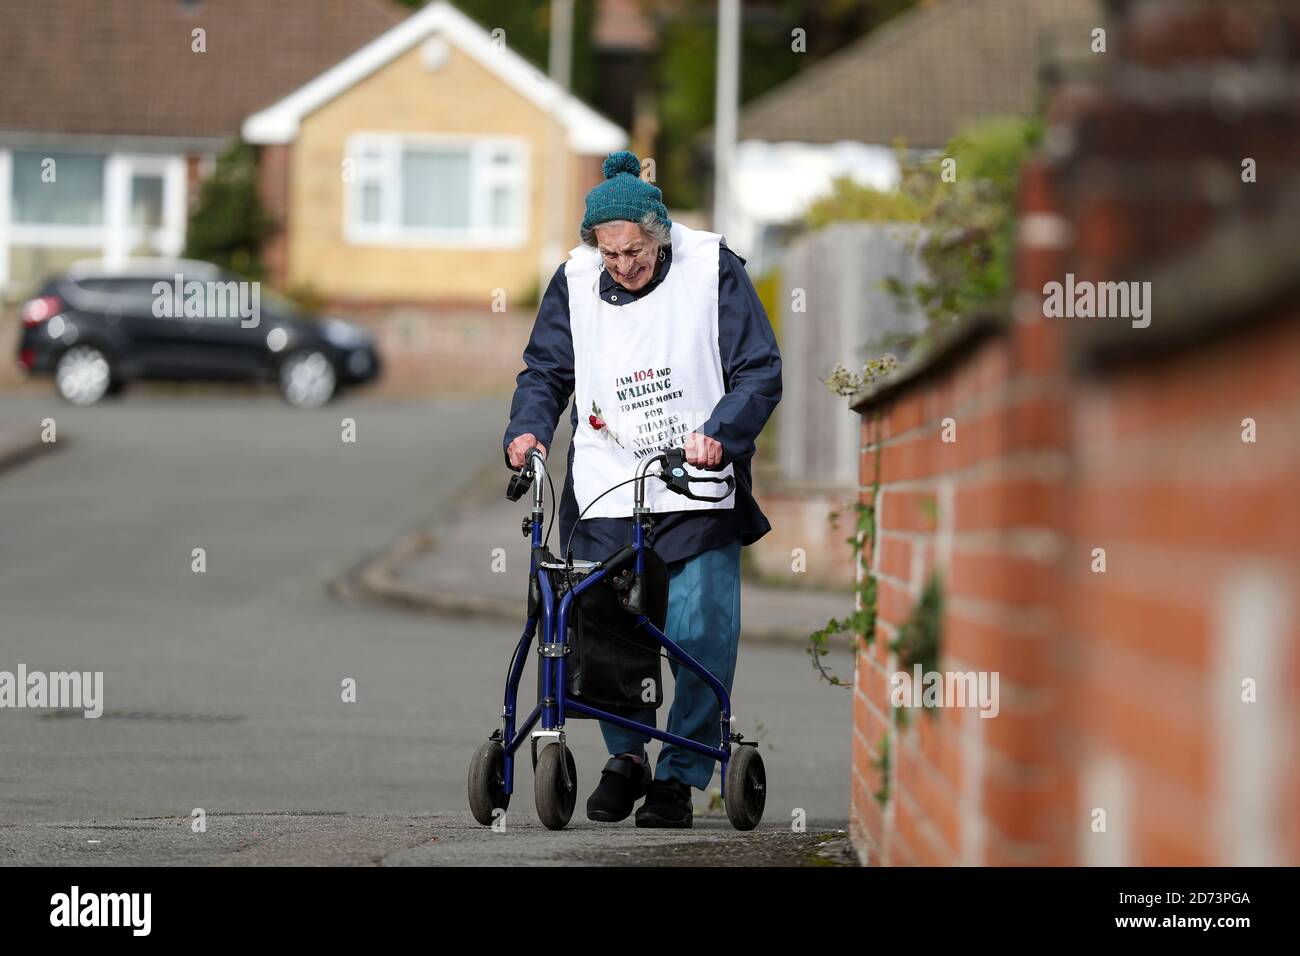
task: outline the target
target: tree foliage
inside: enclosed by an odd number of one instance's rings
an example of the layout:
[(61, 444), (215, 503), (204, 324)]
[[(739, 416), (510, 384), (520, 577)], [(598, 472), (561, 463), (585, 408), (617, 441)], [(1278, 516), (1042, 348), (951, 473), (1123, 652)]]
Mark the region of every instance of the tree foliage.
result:
[(1028, 153), (1041, 140), (1042, 124), (1035, 119), (997, 118), (966, 128), (936, 153), (910, 158), (900, 150), (901, 183), (896, 191), (881, 191), (846, 178), (835, 181), (829, 194), (812, 205), (805, 221), (810, 229), (841, 221), (909, 222), (921, 225), (914, 240), (929, 276), (908, 286), (896, 280), (887, 284), (896, 295), (925, 311), (929, 326), (922, 339), (930, 339), (965, 315), (1006, 307), (1012, 290), (1019, 167)]
[[(654, 95), (659, 131), (653, 152), (657, 162), (657, 181), (669, 206), (693, 208), (705, 201), (700, 188), (699, 135), (714, 122), (717, 39), (717, 3), (697, 0), (640, 0), (641, 9), (657, 26), (658, 48), (642, 91)], [(742, 18), (740, 96), (743, 104), (782, 83), (915, 4), (917, 0), (770, 0), (764, 3), (746, 3)], [(499, 0), (452, 0), (458, 8), (487, 29), (503, 28), (507, 45), (540, 68), (547, 69), (550, 2), (503, 3)], [(595, 19), (595, 0), (575, 0), (572, 85), (574, 93), (589, 103), (599, 102), (599, 86), (605, 80), (590, 32)], [(400, 0), (414, 9), (424, 5), (425, 0)], [(795, 49), (795, 30), (801, 31), (800, 49)]]
[(184, 252), (186, 258), (210, 261), (253, 279), (263, 279), (264, 269), (260, 253), (262, 243), (274, 227), (273, 221), (261, 202), (258, 189), (256, 148), (237, 139), (227, 146), (217, 160), (215, 172), (202, 183), (198, 201), (189, 221)]

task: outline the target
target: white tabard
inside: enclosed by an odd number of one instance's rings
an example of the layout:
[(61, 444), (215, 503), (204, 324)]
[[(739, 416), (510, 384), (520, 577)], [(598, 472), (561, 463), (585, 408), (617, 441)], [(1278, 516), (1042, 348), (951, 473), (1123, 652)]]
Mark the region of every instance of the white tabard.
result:
[[(638, 463), (659, 449), (683, 445), (688, 434), (705, 424), (725, 392), (718, 337), (718, 280), (720, 235), (672, 224), (672, 260), (666, 277), (650, 293), (621, 306), (602, 301), (599, 287), (601, 260), (598, 250), (583, 245), (571, 250), (565, 271), (568, 286), (578, 424), (574, 438), (573, 489), (580, 513), (610, 486), (634, 477)], [(646, 481), (646, 503), (654, 513), (734, 507), (735, 493), (716, 503), (693, 500), (674, 494), (657, 478)], [(602, 496), (583, 517), (625, 517), (633, 515), (634, 485), (630, 482)], [(719, 478), (733, 474), (731, 463), (716, 472), (687, 465), (689, 474)], [(714, 497), (726, 490), (724, 484), (693, 484), (694, 493)], [(651, 474), (661, 469), (661, 463), (650, 467)]]

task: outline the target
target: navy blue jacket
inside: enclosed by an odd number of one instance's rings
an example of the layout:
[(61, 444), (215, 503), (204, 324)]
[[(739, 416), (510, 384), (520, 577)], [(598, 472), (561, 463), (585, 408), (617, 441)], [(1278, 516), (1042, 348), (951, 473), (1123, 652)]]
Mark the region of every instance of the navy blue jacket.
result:
[[(753, 498), (750, 459), (755, 451), (755, 441), (782, 396), (781, 358), (770, 322), (739, 257), (722, 243), (719, 256), (719, 306), (718, 331), (725, 394), (699, 432), (722, 443), (724, 465), (731, 462), (736, 483), (734, 508), (665, 512), (652, 515), (653, 528), (647, 540), (665, 562), (679, 561), (739, 539), (743, 546), (754, 543), (772, 528)], [(542, 299), (529, 342), (523, 354), (526, 368), (518, 374), (502, 450), (509, 467), (508, 446), (517, 436), (531, 432), (548, 450), (548, 465), (553, 436), (561, 414), (574, 390), (574, 361), (568, 301), (568, 287), (563, 264), (554, 275)], [(584, 518), (573, 536), (573, 557), (596, 560), (608, 557), (632, 541), (631, 517)], [(600, 273), (601, 297), (617, 307), (652, 293), (669, 273), (673, 253), (668, 246), (652, 280), (635, 293), (617, 285), (606, 269)], [(572, 481), (573, 449), (571, 443), (559, 515), (559, 539), (551, 548), (560, 557), (578, 516)], [(718, 495), (723, 485), (698, 484), (694, 489), (699, 494)], [(576, 404), (569, 415), (574, 434), (578, 426)]]

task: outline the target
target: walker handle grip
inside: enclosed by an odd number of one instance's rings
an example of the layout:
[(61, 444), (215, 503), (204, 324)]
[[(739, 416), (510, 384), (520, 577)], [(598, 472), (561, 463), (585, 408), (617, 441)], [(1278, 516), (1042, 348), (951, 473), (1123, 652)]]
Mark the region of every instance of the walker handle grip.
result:
[[(734, 491), (735, 481), (732, 476), (716, 477), (691, 476), (686, 470), (685, 451), (683, 447), (665, 449), (665, 460), (663, 470), (657, 474), (665, 483), (670, 491), (695, 500), (710, 502), (724, 500)], [(727, 490), (720, 496), (696, 495), (690, 488), (690, 482), (703, 482), (723, 484), (727, 485)]]

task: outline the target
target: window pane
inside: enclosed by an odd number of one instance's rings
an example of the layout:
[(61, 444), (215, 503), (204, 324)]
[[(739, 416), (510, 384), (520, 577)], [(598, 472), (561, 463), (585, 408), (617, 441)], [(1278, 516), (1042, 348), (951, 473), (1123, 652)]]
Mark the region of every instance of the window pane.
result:
[(359, 150), (349, 155), (351, 161), (353, 174), (361, 179), (376, 178), (382, 178), (388, 175), (389, 165), (387, 150), (383, 146), (376, 144), (363, 145)]
[(82, 278), (76, 281), (77, 287), (93, 295), (80, 304), (92, 311), (106, 309), (151, 314), (155, 301), (160, 297), (152, 291), (158, 282), (166, 283), (167, 291), (161, 294), (170, 300), (172, 293), (172, 277), (157, 276), (152, 278), (138, 277), (120, 278), (104, 277)]
[(376, 181), (367, 181), (361, 185), (360, 221), (369, 224), (377, 224), (381, 222), (383, 217), (381, 184)]
[(104, 159), (102, 155), (14, 151), (12, 161), (12, 193), (13, 221), (21, 223), (64, 225), (101, 225), (103, 221), (103, 181)]
[(491, 217), (490, 224), (494, 229), (510, 229), (516, 225), (516, 214), (517, 205), (514, 200), (514, 191), (506, 185), (497, 185), (491, 189), (490, 213)]
[(130, 277), (123, 278), (115, 277), (106, 277), (84, 278), (77, 281), (77, 286), (88, 291), (140, 298), (152, 298), (154, 286), (160, 282), (166, 283), (170, 292), (173, 280), (172, 276), (159, 276), (150, 278)]
[(137, 175), (132, 177), (131, 222), (133, 226), (155, 229), (162, 227), (163, 213), (163, 177), (154, 175)]
[(470, 158), (467, 151), (432, 151), (407, 148), (402, 154), (403, 225), (418, 228), (468, 229), (470, 213)]
[(252, 302), (248, 297), (247, 288), (235, 280), (210, 283), (205, 288), (204, 316), (208, 318), (235, 318), (240, 316), (241, 307), (245, 301)]

